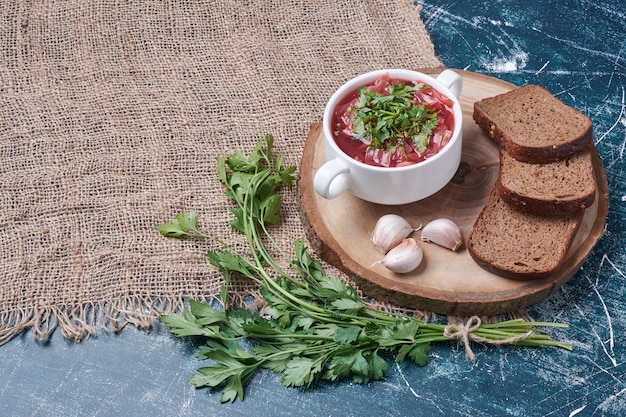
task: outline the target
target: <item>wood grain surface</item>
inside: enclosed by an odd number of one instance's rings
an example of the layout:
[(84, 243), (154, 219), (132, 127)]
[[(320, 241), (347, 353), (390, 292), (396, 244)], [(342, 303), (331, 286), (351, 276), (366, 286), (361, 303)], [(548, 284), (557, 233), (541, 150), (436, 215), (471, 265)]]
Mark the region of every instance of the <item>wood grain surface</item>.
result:
[[(372, 245), (370, 237), (378, 217), (388, 213), (403, 215), (415, 228), (441, 216), (453, 220), (460, 228), (465, 242), (499, 174), (498, 148), (472, 120), (473, 104), (477, 100), (509, 91), (516, 86), (498, 79), (466, 71), (460, 71), (464, 80), (464, 87), (460, 100), (463, 112), (463, 147), (461, 163), (456, 175), (444, 189), (425, 200), (402, 206), (386, 206), (365, 202), (346, 192), (336, 199), (326, 200), (314, 192), (312, 182), (316, 169), (325, 162), (321, 121), (313, 126), (307, 139), (301, 163), (300, 196), (300, 209), (309, 240), (322, 259), (339, 268), (353, 278), (365, 294), (373, 298), (406, 307), (422, 309), (442, 314), (467, 315), (491, 315), (511, 312), (542, 300), (564, 283), (576, 272), (603, 233), (608, 209), (608, 187), (602, 162), (594, 148), (594, 168), (596, 173), (597, 191), (596, 201), (586, 212), (583, 222), (565, 262), (557, 273), (545, 279), (529, 281), (509, 280), (493, 274), (479, 267), (470, 256), (465, 245), (455, 252), (427, 242), (421, 243), (424, 253), (424, 262), (414, 271), (407, 274), (395, 274), (382, 265), (370, 266), (382, 257)], [(412, 235), (419, 240), (419, 231)]]

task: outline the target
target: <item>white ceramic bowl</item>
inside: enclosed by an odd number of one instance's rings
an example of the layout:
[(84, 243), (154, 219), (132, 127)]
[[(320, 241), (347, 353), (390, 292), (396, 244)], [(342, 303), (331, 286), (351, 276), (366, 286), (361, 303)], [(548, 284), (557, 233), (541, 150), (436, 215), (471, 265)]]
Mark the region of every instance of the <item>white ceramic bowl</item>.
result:
[[(462, 113), (458, 99), (462, 89), (462, 77), (452, 70), (445, 70), (436, 78), (415, 71), (399, 69), (384, 69), (363, 74), (352, 79), (339, 88), (331, 97), (326, 105), (323, 117), (323, 130), (325, 154), (325, 162), (317, 171), (314, 177), (314, 188), (323, 198), (332, 199), (347, 191), (359, 198), (370, 202), (387, 205), (407, 204), (427, 198), (440, 190), (452, 179), (460, 163), (462, 144)], [(416, 164), (399, 167), (382, 167), (369, 165), (358, 161), (343, 152), (335, 142), (332, 132), (332, 115), (335, 108), (346, 96), (362, 86), (373, 82), (385, 74), (389, 74), (390, 78), (408, 81), (427, 83), (448, 97), (453, 101), (454, 130), (450, 141), (434, 156)]]

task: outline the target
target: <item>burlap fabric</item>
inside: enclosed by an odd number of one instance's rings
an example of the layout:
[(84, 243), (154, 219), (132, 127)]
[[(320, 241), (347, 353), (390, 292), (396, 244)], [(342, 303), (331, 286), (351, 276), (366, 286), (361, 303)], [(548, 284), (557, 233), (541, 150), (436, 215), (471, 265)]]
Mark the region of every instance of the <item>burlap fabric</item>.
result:
[[(310, 125), (320, 119), (326, 101), (337, 86), (356, 74), (385, 67), (419, 68), (440, 66), (416, 6), (409, 0), (288, 0), (128, 1), (15, 1), (0, 2), (0, 345), (30, 327), (36, 339), (44, 340), (58, 327), (68, 339), (79, 341), (103, 329), (116, 331), (129, 323), (146, 329), (163, 313), (179, 309), (186, 298), (210, 299), (216, 295), (222, 278), (203, 256), (211, 242), (164, 239), (155, 227), (183, 210), (195, 209), (200, 213), (201, 227), (241, 248), (246, 244), (228, 225), (231, 204), (224, 196), (215, 171), (216, 157), (239, 149), (246, 153), (267, 133), (275, 135), (277, 151), (286, 154), (288, 163), (298, 165)], [(286, 194), (284, 223), (272, 231), (276, 239), (290, 254), (294, 239), (304, 236), (293, 191)]]

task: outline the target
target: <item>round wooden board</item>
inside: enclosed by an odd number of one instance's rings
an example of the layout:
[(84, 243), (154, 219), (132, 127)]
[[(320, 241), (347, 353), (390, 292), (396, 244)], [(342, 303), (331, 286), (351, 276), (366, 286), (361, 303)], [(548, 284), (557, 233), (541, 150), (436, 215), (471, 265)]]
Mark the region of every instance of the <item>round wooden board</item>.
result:
[[(465, 242), (497, 178), (499, 170), (498, 148), (472, 120), (474, 101), (513, 90), (517, 86), (495, 78), (466, 71), (456, 70), (463, 76), (464, 86), (460, 100), (463, 112), (463, 147), (461, 163), (456, 176), (444, 189), (425, 200), (402, 206), (386, 206), (365, 202), (346, 192), (334, 200), (326, 200), (315, 193), (312, 182), (317, 168), (324, 163), (324, 151), (321, 121), (312, 126), (306, 142), (300, 168), (299, 194), (300, 212), (310, 244), (320, 258), (343, 271), (353, 279), (366, 296), (400, 306), (459, 316), (503, 314), (520, 309), (544, 299), (573, 276), (602, 235), (608, 212), (608, 187), (604, 167), (596, 149), (593, 157), (597, 188), (596, 201), (586, 211), (583, 222), (564, 263), (557, 273), (546, 279), (527, 281), (509, 280), (487, 272), (474, 262), (465, 246), (454, 252), (430, 243), (421, 243), (424, 253), (424, 260), (418, 269), (408, 274), (394, 274), (381, 265), (370, 266), (382, 257), (373, 247), (370, 236), (378, 217), (388, 213), (395, 213), (404, 217), (415, 227), (436, 218), (445, 217), (455, 221), (460, 228)], [(440, 70), (424, 71), (437, 75)], [(419, 240), (419, 231), (413, 235)]]

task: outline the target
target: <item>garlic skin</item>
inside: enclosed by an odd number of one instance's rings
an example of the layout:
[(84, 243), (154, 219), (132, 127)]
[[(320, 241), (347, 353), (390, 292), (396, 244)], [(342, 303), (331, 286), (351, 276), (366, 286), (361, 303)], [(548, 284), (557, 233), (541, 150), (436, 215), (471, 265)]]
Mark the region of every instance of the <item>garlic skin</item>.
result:
[(410, 235), (415, 229), (401, 216), (394, 214), (386, 214), (379, 218), (372, 234), (372, 241), (377, 251), (385, 255), (390, 249), (399, 244), (402, 240)]
[(451, 250), (455, 251), (461, 247), (463, 243), (463, 241), (459, 227), (451, 220), (444, 218), (439, 218), (430, 222), (422, 229), (421, 236), (421, 240), (434, 243)]
[(383, 264), (388, 269), (397, 273), (407, 273), (413, 271), (421, 264), (423, 257), (423, 250), (417, 241), (412, 238), (405, 238), (397, 245), (390, 250), (383, 259), (376, 262), (371, 265)]

